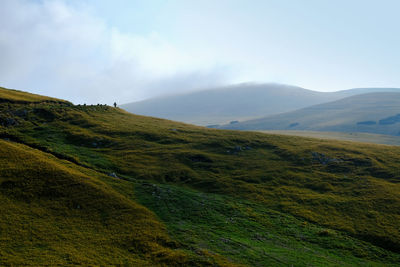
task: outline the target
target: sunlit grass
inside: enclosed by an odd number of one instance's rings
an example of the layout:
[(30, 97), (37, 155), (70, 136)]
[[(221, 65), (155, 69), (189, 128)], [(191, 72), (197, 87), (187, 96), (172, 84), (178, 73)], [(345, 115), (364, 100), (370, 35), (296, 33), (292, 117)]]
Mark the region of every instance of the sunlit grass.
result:
[(1, 87), (0, 88), (0, 102), (4, 102), (5, 101), (9, 102), (32, 103), (37, 102), (35, 103), (44, 102), (52, 102), (57, 103), (70, 104), (70, 103), (64, 100), (48, 97), (16, 90), (12, 90)]
[[(252, 265), (257, 262), (274, 262), (259, 254), (261, 250), (285, 262), (306, 264), (316, 250), (319, 256), (315, 258), (315, 264), (322, 265), (325, 259), (333, 265), (337, 259), (346, 264), (392, 263), (400, 250), (400, 198), (399, 147), (275, 135), (261, 133), (215, 130), (159, 119), (133, 115), (116, 108), (105, 106), (72, 106), (47, 103), (24, 104), (13, 102), (0, 104), (0, 119), (12, 118), (17, 124), (0, 128), (0, 135), (10, 141), (2, 141), (0, 147), (2, 215), (0, 236), (3, 240), (0, 259), (4, 258), (6, 263), (21, 264), (30, 254), (33, 262), (53, 261), (57, 264), (75, 263), (90, 264), (121, 264), (126, 260), (128, 264), (199, 264), (214, 263), (231, 265), (235, 262)], [(217, 221), (215, 210), (229, 210), (237, 206), (242, 226), (260, 231), (270, 223), (279, 238), (285, 238), (285, 229), (292, 226), (303, 236), (313, 231), (310, 238), (317, 243), (310, 253), (298, 256), (301, 240), (285, 239), (293, 249), (267, 244), (253, 244), (250, 235), (235, 226), (219, 229), (216, 224), (230, 215), (222, 213)], [(164, 206), (157, 206), (145, 188), (135, 188), (135, 184), (155, 183), (166, 190), (170, 187), (175, 194), (167, 203), (178, 213), (167, 213)], [(221, 245), (212, 244), (202, 232), (213, 231), (212, 238), (225, 238), (249, 245), (250, 249), (235, 255)], [(209, 204), (210, 213), (197, 222), (190, 203), (201, 193), (214, 197)], [(190, 216), (186, 231), (180, 232), (180, 213)], [(276, 213), (289, 222), (279, 227), (279, 222), (262, 216)], [(323, 242), (330, 242), (344, 247), (325, 248)], [(137, 204), (136, 199), (155, 212), (158, 217), (141, 205)], [(110, 172), (128, 181), (111, 178)], [(310, 224), (311, 229), (301, 227), (302, 223)], [(177, 200), (176, 191), (183, 196)], [(7, 188), (7, 181), (15, 184)], [(362, 253), (370, 245), (371, 251)], [(33, 229), (34, 234), (22, 229)], [(379, 260), (379, 254), (387, 256)], [(70, 256), (62, 255), (67, 250)], [(27, 112), (14, 112), (23, 109)]]

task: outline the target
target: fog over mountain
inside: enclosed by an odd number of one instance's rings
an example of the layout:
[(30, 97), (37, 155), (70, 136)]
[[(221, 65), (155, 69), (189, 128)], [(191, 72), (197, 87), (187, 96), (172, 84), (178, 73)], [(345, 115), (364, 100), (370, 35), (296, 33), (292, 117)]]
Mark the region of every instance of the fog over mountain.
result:
[[(354, 132), (364, 132), (393, 135), (400, 135), (400, 92), (380, 92), (378, 93), (372, 93), (356, 95), (328, 103), (320, 104), (290, 112), (253, 120), (245, 121), (233, 124), (226, 125), (221, 128), (227, 129), (256, 130), (296, 130), (319, 131)], [(363, 90), (355, 90), (352, 92), (359, 92)]]
[(349, 96), (365, 92), (386, 91), (397, 91), (400, 89), (392, 88), (362, 88), (333, 92), (322, 92), (314, 91), (295, 86), (272, 83), (259, 84), (251, 83), (246, 83), (235, 85), (198, 91), (189, 93), (164, 96), (126, 104), (121, 107), (132, 113), (163, 118), (201, 125), (205, 125), (224, 124), (233, 121), (239, 121), (258, 118), (291, 111), (309, 106), (328, 102), (340, 99)]

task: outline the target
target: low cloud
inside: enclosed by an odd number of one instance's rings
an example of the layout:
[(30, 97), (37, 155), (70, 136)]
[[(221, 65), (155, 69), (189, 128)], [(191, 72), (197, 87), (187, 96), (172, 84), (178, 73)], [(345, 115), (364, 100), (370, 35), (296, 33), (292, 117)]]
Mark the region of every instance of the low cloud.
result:
[(129, 102), (168, 93), (179, 92), (223, 84), (226, 78), (227, 69), (222, 67), (196, 65), (192, 57), (179, 51), (169, 42), (155, 32), (144, 35), (138, 35), (122, 32), (112, 27), (92, 13), (89, 8), (72, 6), (65, 1), (43, 1), (3, 0), (0, 15), (0, 82), (2, 86), (25, 90), (67, 99), (77, 103), (96, 103)]

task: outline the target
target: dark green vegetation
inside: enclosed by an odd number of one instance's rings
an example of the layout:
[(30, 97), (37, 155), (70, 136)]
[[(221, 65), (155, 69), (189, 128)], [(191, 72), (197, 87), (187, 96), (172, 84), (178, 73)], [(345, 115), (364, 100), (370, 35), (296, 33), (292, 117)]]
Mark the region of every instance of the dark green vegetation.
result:
[(332, 102), (313, 106), (290, 112), (258, 119), (240, 122), (232, 125), (227, 125), (221, 128), (248, 130), (292, 130), (336, 132), (361, 132), (392, 135), (400, 135), (400, 93), (392, 92), (379, 92), (352, 96)]
[(399, 170), (400, 148), (395, 147), (346, 142), (338, 142), (246, 132), (225, 131), (192, 126), (170, 121), (133, 115), (116, 108), (104, 106), (75, 106), (66, 102), (45, 102), (27, 103), (13, 102), (9, 96), (0, 106), (0, 120), (11, 122), (0, 127), (0, 164), (0, 265), (150, 265), (222, 266), (245, 265), (254, 266), (283, 265), (349, 266), (353, 265), (396, 266), (400, 260), (400, 175)]
[(241, 121), (269, 116), (275, 114), (292, 111), (298, 109), (310, 106), (340, 99), (346, 97), (371, 92), (400, 92), (400, 88), (361, 88), (346, 90), (335, 92), (320, 92), (304, 89), (299, 87), (279, 84), (253, 84), (249, 83), (206, 90), (197, 91), (183, 94), (171, 95), (141, 101), (127, 104), (120, 106), (124, 109), (132, 113), (137, 114), (151, 116), (207, 126), (222, 124), (226, 124), (232, 121)]
[(389, 253), (383, 249), (349, 236), (340, 232), (310, 223), (302, 219), (268, 208), (264, 204), (226, 196), (219, 194), (205, 193), (170, 185), (159, 185), (144, 183), (135, 183), (136, 193), (141, 203), (154, 210), (161, 220), (167, 223), (171, 236), (186, 246), (194, 248), (204, 248), (224, 255), (233, 261), (252, 266), (338, 266), (394, 264), (400, 260), (399, 254)]

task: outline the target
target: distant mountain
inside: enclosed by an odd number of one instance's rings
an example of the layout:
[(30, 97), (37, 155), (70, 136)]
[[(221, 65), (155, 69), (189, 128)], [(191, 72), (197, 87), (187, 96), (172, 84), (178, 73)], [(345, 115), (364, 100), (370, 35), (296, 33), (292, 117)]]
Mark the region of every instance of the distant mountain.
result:
[(341, 94), (343, 97), (348, 96), (356, 95), (361, 94), (371, 93), (382, 92), (395, 92), (399, 93), (400, 92), (400, 88), (393, 88), (389, 87), (385, 88), (375, 87), (371, 87), (367, 88), (355, 88), (346, 90), (338, 91), (337, 93)]
[(364, 132), (394, 135), (400, 135), (400, 93), (390, 92), (384, 92), (380, 93), (372, 93), (357, 95), (331, 102), (323, 104), (316, 105), (291, 112), (266, 117), (258, 119), (240, 122), (223, 126), (222, 128), (229, 129), (254, 130), (296, 130), (319, 131), (354, 132)]
[(121, 105), (123, 109), (135, 114), (157, 117), (201, 125), (224, 124), (232, 121), (253, 119), (270, 115), (291, 111), (313, 105), (332, 101), (352, 95), (373, 91), (387, 91), (396, 90), (400, 92), (399, 89), (389, 88), (364, 88), (333, 92), (318, 92), (294, 86), (270, 83), (266, 84), (245, 83), (247, 84), (242, 84), (181, 94), (172, 95), (154, 98), (142, 101)]

